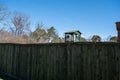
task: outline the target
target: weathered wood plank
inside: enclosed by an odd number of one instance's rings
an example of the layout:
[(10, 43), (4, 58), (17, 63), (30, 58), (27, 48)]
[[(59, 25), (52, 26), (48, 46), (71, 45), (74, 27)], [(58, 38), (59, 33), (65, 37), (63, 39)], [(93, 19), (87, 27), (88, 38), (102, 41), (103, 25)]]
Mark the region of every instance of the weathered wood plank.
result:
[(0, 73), (4, 73), (10, 75), (16, 76), (17, 79), (28, 80), (120, 80), (120, 44), (118, 43), (75, 43), (47, 44), (24, 44), (0, 43)]

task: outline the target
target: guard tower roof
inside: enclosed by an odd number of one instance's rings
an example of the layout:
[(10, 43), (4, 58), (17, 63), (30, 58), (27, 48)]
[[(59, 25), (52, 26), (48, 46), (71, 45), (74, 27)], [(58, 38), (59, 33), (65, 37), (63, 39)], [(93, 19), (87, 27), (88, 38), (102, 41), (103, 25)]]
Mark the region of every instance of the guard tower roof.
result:
[(64, 33), (66, 34), (75, 34), (78, 35), (82, 33), (78, 30), (74, 30), (70, 31)]

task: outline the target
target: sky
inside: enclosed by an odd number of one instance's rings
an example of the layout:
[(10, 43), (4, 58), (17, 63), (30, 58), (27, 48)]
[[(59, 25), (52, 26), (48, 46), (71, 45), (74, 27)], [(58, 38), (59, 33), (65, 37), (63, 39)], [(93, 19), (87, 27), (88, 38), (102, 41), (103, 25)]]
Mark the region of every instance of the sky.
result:
[(8, 8), (8, 10), (12, 12), (17, 11), (25, 14), (29, 16), (32, 24), (32, 28), (30, 29), (34, 30), (34, 28), (35, 24), (40, 23), (42, 23), (45, 27), (46, 28), (50, 28), (48, 27), (54, 26), (56, 30), (60, 36), (63, 36), (65, 31), (66, 32), (72, 30), (79, 30), (82, 34), (82, 36), (88, 38), (94, 35), (98, 35), (102, 37), (102, 38), (106, 38), (109, 36), (117, 36), (117, 34), (115, 22), (119, 22), (120, 20), (120, 0), (0, 0), (0, 3), (5, 4)]

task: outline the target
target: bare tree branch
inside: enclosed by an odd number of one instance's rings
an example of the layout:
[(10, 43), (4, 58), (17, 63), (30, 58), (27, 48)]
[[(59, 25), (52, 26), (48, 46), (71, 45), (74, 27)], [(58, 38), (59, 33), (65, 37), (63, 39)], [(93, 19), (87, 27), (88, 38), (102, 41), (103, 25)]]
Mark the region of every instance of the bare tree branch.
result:
[(22, 35), (26, 33), (30, 30), (30, 24), (29, 17), (18, 12), (15, 12), (13, 16), (12, 22), (14, 26), (15, 27), (12, 27), (10, 28), (13, 33), (17, 36)]
[(0, 4), (0, 22), (4, 20), (8, 15), (8, 10), (6, 6), (2, 4)]

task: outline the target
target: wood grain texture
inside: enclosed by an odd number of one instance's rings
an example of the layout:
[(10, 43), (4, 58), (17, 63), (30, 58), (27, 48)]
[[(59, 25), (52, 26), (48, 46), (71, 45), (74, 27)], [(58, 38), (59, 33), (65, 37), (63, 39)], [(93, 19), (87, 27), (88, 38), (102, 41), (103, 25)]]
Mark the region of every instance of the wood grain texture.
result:
[(19, 79), (22, 80), (120, 80), (120, 44), (118, 43), (91, 43), (87, 42), (89, 43), (65, 43), (41, 44), (24, 44), (4, 43), (0, 43), (0, 74), (4, 73), (11, 76), (11, 77), (14, 76)]

